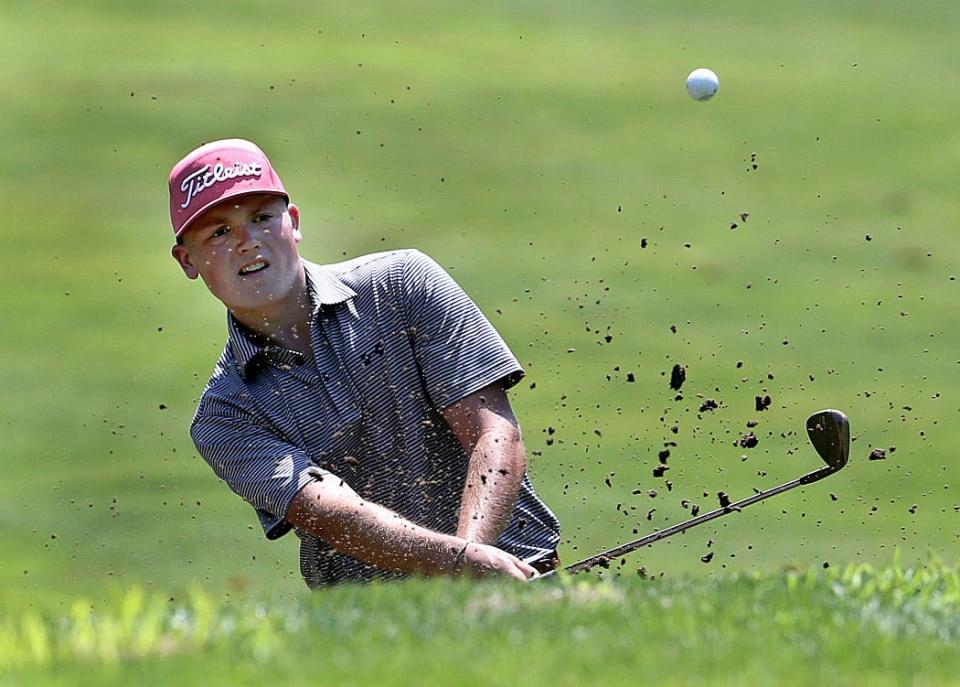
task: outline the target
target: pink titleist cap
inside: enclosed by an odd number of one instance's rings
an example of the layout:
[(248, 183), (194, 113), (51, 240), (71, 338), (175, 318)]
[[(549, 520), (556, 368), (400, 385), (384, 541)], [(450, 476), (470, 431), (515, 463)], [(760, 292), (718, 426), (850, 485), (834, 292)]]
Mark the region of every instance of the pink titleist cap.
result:
[(268, 193), (289, 196), (265, 154), (257, 145), (242, 139), (225, 139), (206, 144), (191, 152), (173, 167), (169, 176), (170, 214), (175, 236), (179, 237), (200, 214), (212, 206), (228, 198), (253, 193)]

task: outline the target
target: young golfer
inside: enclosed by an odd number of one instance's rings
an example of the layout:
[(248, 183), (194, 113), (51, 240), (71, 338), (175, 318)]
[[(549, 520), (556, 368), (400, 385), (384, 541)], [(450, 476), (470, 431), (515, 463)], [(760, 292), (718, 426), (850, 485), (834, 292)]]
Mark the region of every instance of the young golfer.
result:
[(314, 264), (300, 257), (301, 217), (264, 152), (248, 140), (230, 139), (202, 145), (176, 164), (169, 175), (170, 211), (176, 242), (171, 253), (190, 280), (200, 278), (227, 310), (227, 342), (201, 398), (190, 431), (198, 450), (220, 478), (255, 508), (267, 537), (273, 540), (293, 529), (301, 540), (300, 569), (308, 585), (421, 575), (493, 574), (528, 579), (557, 565), (558, 520), (535, 492), (528, 477), (521, 433), (505, 392), (523, 376), (523, 370), (495, 329), (447, 273), (427, 256), (415, 250), (389, 251), (328, 265)]

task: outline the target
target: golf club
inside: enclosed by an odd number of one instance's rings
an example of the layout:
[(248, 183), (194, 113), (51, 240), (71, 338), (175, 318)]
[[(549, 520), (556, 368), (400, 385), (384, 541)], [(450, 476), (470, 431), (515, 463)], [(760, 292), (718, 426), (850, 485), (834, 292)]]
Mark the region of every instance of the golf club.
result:
[[(811, 442), (826, 466), (783, 484), (699, 516), (605, 551), (563, 568), (564, 573), (575, 574), (599, 565), (607, 566), (611, 560), (621, 557), (640, 548), (732, 512), (739, 511), (748, 506), (799, 486), (810, 484), (835, 473), (846, 465), (849, 455), (850, 437), (849, 422), (845, 414), (838, 410), (828, 409), (813, 414), (806, 420), (806, 429)], [(542, 574), (539, 579), (554, 576), (557, 570)]]

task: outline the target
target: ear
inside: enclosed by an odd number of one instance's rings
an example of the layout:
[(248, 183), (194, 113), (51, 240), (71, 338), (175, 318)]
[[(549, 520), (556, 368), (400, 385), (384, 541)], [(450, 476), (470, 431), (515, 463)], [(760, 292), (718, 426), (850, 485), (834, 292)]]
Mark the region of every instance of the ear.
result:
[(199, 272), (190, 259), (189, 252), (185, 246), (181, 244), (175, 244), (171, 251), (173, 257), (181, 267), (185, 274), (189, 279), (194, 280), (198, 278)]
[(299, 243), (302, 238), (302, 234), (300, 230), (300, 214), (299, 209), (295, 204), (291, 203), (288, 206), (287, 210), (291, 218), (291, 222), (293, 230), (293, 235), (296, 242)]

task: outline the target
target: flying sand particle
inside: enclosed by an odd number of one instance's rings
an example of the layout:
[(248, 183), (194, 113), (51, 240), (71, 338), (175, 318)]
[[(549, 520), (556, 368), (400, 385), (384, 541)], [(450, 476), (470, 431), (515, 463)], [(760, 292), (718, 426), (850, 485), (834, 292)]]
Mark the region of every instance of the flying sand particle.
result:
[(713, 399), (707, 399), (699, 406), (699, 412), (703, 412), (712, 411), (718, 408), (718, 403)]
[(679, 364), (675, 364), (671, 373), (670, 388), (676, 390), (680, 389), (685, 381), (686, 377), (686, 370), (685, 366)]

